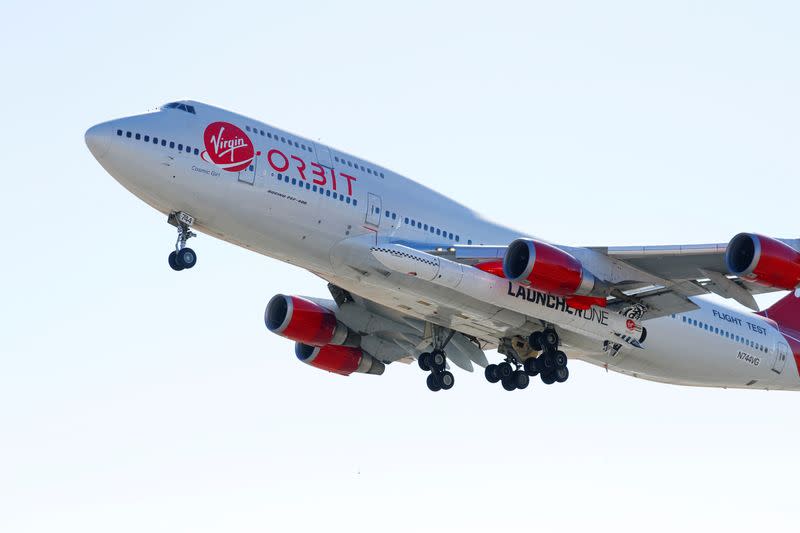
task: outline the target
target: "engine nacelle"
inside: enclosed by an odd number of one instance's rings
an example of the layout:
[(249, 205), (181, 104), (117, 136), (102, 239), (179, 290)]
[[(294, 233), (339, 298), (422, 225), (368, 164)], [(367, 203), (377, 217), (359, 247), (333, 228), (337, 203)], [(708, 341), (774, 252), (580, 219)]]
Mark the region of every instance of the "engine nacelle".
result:
[(585, 269), (580, 261), (567, 252), (548, 244), (529, 239), (517, 239), (508, 246), (503, 262), (503, 269), (505, 277), (513, 281), (528, 280), (533, 288), (551, 294), (561, 296), (584, 296), (592, 294), (597, 282), (595, 276)]
[(265, 322), (268, 329), (272, 332), (297, 342), (315, 346), (336, 345), (358, 346), (360, 342), (359, 336), (337, 320), (335, 314), (330, 310), (312, 301), (296, 296), (288, 296), (279, 294), (273, 297), (268, 304), (265, 313)]
[(726, 265), (731, 273), (745, 280), (764, 286), (787, 290), (793, 290), (800, 285), (800, 252), (778, 240), (756, 234), (742, 233), (735, 236), (728, 245), (725, 255)]
[(314, 367), (345, 376), (355, 372), (378, 375), (384, 374), (385, 365), (361, 349), (347, 346), (328, 345), (323, 347), (309, 345), (297, 342), (295, 348), (296, 357), (301, 361)]

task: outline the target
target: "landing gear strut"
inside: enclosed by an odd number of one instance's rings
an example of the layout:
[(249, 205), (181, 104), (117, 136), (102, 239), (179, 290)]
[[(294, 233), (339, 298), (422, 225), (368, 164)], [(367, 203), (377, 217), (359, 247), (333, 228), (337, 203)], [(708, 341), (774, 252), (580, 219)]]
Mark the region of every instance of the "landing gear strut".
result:
[(506, 391), (521, 390), (527, 388), (530, 383), (529, 374), (523, 370), (523, 366), (511, 357), (507, 357), (505, 361), (499, 364), (491, 364), (486, 367), (485, 372), (486, 379), (491, 383), (495, 383), (500, 382)]
[(553, 328), (548, 328), (541, 332), (535, 332), (530, 336), (529, 341), (531, 348), (542, 350), (542, 354), (538, 358), (526, 360), (526, 370), (532, 377), (538, 373), (543, 383), (550, 385), (556, 382), (562, 383), (568, 379), (569, 373), (567, 366), (568, 360), (566, 354), (562, 351), (558, 350), (559, 340), (557, 332)]
[[(530, 335), (527, 342), (527, 348), (523, 339), (501, 346), (500, 352), (506, 354), (506, 360), (502, 363), (488, 365), (485, 370), (485, 378), (491, 383), (501, 382), (504, 389), (508, 391), (526, 388), (530, 382), (530, 377), (539, 376), (543, 383), (548, 384), (566, 381), (569, 376), (567, 355), (558, 349), (559, 339), (557, 332), (553, 328), (548, 328), (543, 331), (537, 331)], [(531, 351), (542, 352), (537, 356), (527, 356)]]
[(441, 328), (434, 326), (434, 351), (421, 353), (418, 359), (418, 364), (421, 369), (430, 373), (426, 381), (428, 387), (431, 391), (448, 390), (452, 388), (454, 384), (454, 375), (446, 369), (446, 356), (444, 349), (454, 335), (455, 331), (450, 330), (446, 337), (442, 342), (441, 335), (442, 333)]
[(189, 238), (196, 237), (196, 234), (189, 229), (194, 222), (194, 218), (186, 213), (182, 212), (174, 212), (169, 215), (168, 222), (172, 225), (176, 226), (178, 232), (178, 236), (175, 247), (175, 251), (170, 253), (168, 260), (169, 265), (173, 270), (178, 271), (194, 267), (197, 261), (197, 254), (190, 248), (186, 247), (186, 243)]

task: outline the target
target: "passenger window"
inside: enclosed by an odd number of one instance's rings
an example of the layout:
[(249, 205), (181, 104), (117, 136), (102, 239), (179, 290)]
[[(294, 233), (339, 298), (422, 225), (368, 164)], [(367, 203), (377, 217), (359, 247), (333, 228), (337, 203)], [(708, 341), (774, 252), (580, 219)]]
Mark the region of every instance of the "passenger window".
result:
[(439, 229), (437, 229), (436, 232), (437, 235), (441, 235), (441, 230)]
[(135, 134), (135, 139), (138, 140), (140, 140), (141, 139), (141, 135), (138, 133)]
[(154, 137), (153, 136), (152, 142), (157, 145), (158, 143), (158, 138)]
[(178, 144), (178, 149), (179, 151), (183, 151), (183, 146), (182, 144)]
[(166, 140), (161, 140), (161, 146), (165, 147), (166, 145)]
[(131, 138), (132, 137), (132, 133), (129, 131), (126, 132), (126, 137), (129, 138)]
[(325, 194), (326, 194), (326, 196), (330, 197), (331, 195), (331, 191), (328, 189)]
[(145, 135), (144, 137), (144, 141), (149, 143), (150, 139), (149, 135)]
[(194, 155), (199, 155), (199, 151), (196, 147), (194, 150)]
[(117, 131), (117, 135), (120, 136), (122, 136), (122, 130), (118, 129)]
[(354, 206), (357, 205), (357, 200), (354, 198), (352, 202), (352, 203)]
[(170, 141), (169, 146), (171, 148), (175, 148), (175, 143), (172, 141)]
[(346, 203), (350, 204), (351, 202), (351, 198), (348, 196), (346, 199)]

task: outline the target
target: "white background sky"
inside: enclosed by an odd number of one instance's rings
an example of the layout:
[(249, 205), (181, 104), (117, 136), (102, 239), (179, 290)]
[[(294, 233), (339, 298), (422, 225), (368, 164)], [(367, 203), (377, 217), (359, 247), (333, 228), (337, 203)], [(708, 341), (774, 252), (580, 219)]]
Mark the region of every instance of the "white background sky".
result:
[(329, 375), (296, 362), (290, 342), (267, 333), (262, 320), (263, 307), (275, 292), (326, 295), (324, 282), (294, 268), (204, 236), (191, 243), (200, 256), (197, 269), (177, 274), (166, 265), (175, 232), (162, 217), (123, 189), (95, 162), (82, 141), (86, 127), (182, 97), (204, 100), (334, 145), (408, 175), (500, 221), (564, 244), (649, 244), (726, 241), (740, 230), (796, 238), (800, 131), (800, 13), (795, 2), (630, 2), (422, 3), (190, 2), (134, 2), (10, 2), (0, 10), (2, 97), (0, 216), (3, 231), (0, 265), (0, 532), (155, 532), (584, 530), (602, 531), (745, 530), (796, 531), (799, 472), (800, 394), (696, 389), (647, 383), (574, 362), (568, 384), (511, 393), (458, 370), (453, 391), (430, 394), (417, 367), (395, 365), (382, 377)]

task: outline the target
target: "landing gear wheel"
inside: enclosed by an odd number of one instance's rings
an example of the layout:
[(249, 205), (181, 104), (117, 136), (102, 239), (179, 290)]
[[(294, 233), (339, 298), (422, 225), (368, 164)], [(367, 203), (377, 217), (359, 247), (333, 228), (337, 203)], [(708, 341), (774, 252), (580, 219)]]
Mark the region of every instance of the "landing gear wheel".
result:
[(452, 388), (454, 384), (454, 377), (452, 373), (448, 371), (443, 371), (438, 377), (439, 382), (443, 390), (448, 390)]
[(556, 358), (554, 354), (549, 352), (542, 355), (537, 358), (537, 367), (541, 375), (551, 372), (556, 368)]
[(176, 264), (182, 268), (187, 269), (194, 267), (197, 261), (197, 257), (195, 252), (190, 248), (184, 248), (177, 252), (176, 257)]
[(176, 259), (177, 253), (174, 251), (170, 253), (168, 260), (169, 265), (173, 270), (178, 271), (184, 270), (183, 269), (183, 267), (179, 266), (177, 262), (177, 257)]
[(542, 343), (545, 349), (549, 349), (553, 350), (557, 349), (559, 343), (559, 339), (558, 335), (555, 330), (548, 328), (542, 332)]
[(426, 381), (428, 387), (431, 391), (436, 392), (442, 390), (442, 385), (437, 375), (432, 373), (428, 377)]
[(539, 372), (537, 364), (537, 359), (532, 357), (525, 360), (523, 364), (524, 371), (527, 375), (532, 377), (537, 376)]
[(529, 376), (522, 370), (518, 370), (513, 373), (512, 377), (515, 388), (522, 390), (528, 387), (530, 380)]
[(528, 343), (530, 348), (536, 351), (543, 351), (542, 336), (542, 332), (538, 331), (534, 331), (528, 338)]
[(443, 353), (439, 350), (434, 350), (430, 355), (429, 364), (432, 369), (440, 371), (444, 370), (446, 362), (446, 359)]
[(515, 380), (513, 375), (509, 376), (502, 379), (502, 387), (507, 391), (514, 391), (516, 388)]
[(421, 369), (426, 372), (431, 370), (430, 360), (431, 354), (426, 352), (420, 355), (418, 359), (418, 364)]
[(569, 376), (569, 371), (567, 367), (561, 367), (557, 368), (554, 374), (556, 381), (560, 383), (566, 382)]
[(554, 372), (549, 372), (540, 374), (541, 379), (544, 384), (549, 385), (553, 384), (556, 380), (556, 376)]
[(503, 380), (510, 377), (514, 370), (511, 365), (507, 362), (503, 362), (498, 365), (498, 369), (497, 373), (500, 379)]
[(557, 368), (566, 368), (568, 360), (566, 354), (561, 351), (557, 351), (554, 356), (555, 364)]
[(498, 369), (498, 365), (494, 364), (491, 364), (486, 367), (485, 372), (485, 378), (491, 383), (497, 383), (501, 379), (499, 375)]

